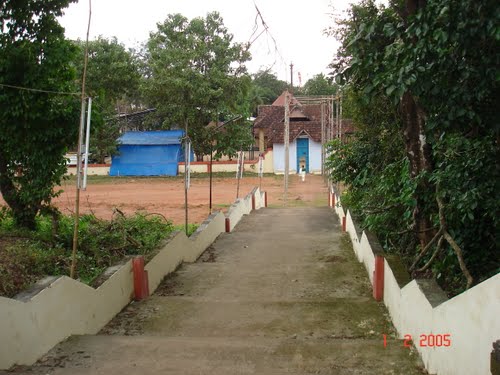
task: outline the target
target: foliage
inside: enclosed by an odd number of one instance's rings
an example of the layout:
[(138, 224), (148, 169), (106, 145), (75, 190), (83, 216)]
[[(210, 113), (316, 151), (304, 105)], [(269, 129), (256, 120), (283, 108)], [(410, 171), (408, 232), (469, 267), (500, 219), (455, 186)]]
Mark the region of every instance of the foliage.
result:
[[(18, 225), (30, 228), (35, 227), (35, 217), (42, 208), (50, 205), (51, 200), (57, 193), (52, 190), (61, 180), (66, 168), (64, 156), (68, 146), (75, 141), (78, 127), (78, 96), (36, 91), (22, 90), (10, 87), (0, 86), (0, 176), (0, 189), (3, 197), (12, 209), (15, 220)], [(76, 52), (74, 46), (64, 39), (64, 30), (56, 20), (72, 0), (55, 0), (48, 2), (28, 0), (22, 2), (7, 0), (0, 3), (0, 84), (31, 88), (56, 92), (75, 92), (73, 60)]]
[[(110, 156), (116, 153), (117, 147), (116, 141), (119, 135), (119, 126), (116, 116), (118, 111), (129, 111), (137, 105), (136, 101), (140, 98), (139, 85), (140, 81), (139, 64), (134, 55), (134, 51), (128, 50), (114, 38), (110, 39), (100, 37), (96, 40), (89, 41), (88, 50), (88, 61), (86, 91), (88, 96), (93, 97), (90, 149), (93, 159), (102, 164), (106, 156)], [(75, 43), (79, 49), (79, 53), (74, 60), (80, 78), (83, 73), (83, 56), (85, 49), (85, 41), (78, 40)]]
[(322, 73), (316, 75), (312, 78), (308, 80), (305, 84), (303, 88), (304, 95), (312, 96), (315, 95), (335, 95), (338, 90), (338, 85), (333, 83), (332, 80), (327, 79), (327, 77)]
[(252, 145), (254, 141), (251, 124), (244, 119), (240, 119), (228, 123), (218, 131), (214, 135), (215, 142), (213, 151), (215, 152), (214, 158), (219, 159), (224, 155), (231, 157), (235, 157), (240, 150), (247, 150)]
[(186, 128), (196, 154), (201, 155), (205, 154), (211, 149), (213, 140), (210, 131), (205, 127), (212, 121), (231, 118), (237, 114), (245, 115), (249, 112), (245, 99), (249, 93), (250, 83), (244, 64), (250, 57), (243, 45), (232, 42), (232, 36), (223, 24), (223, 20), (217, 12), (207, 14), (206, 18), (195, 18), (190, 21), (180, 14), (170, 14), (163, 23), (158, 23), (158, 31), (151, 33), (147, 46), (147, 67), (145, 87), (146, 96), (151, 104), (157, 108), (156, 115), (164, 119), (164, 127), (173, 127)]
[[(337, 82), (347, 84), (355, 99), (349, 110), (358, 111), (360, 133), (355, 145), (331, 145), (344, 160), (336, 162), (334, 154), (330, 160), (334, 179), (344, 179), (349, 185), (349, 200), (366, 225), (374, 228), (385, 244), (412, 258), (422, 251), (426, 242), (417, 245), (417, 237), (422, 238), (423, 231), (416, 225), (418, 216), (423, 216), (430, 225), (425, 231), (428, 240), (439, 233), (438, 229), (447, 231), (462, 251), (464, 263), (477, 282), (497, 272), (499, 265), (496, 250), (499, 204), (493, 192), (498, 190), (498, 106), (493, 105), (498, 92), (500, 54), (498, 52), (500, 11), (495, 1), (488, 0), (478, 4), (469, 0), (446, 0), (391, 2), (387, 7), (375, 5), (374, 1), (367, 0), (352, 6), (348, 18), (331, 31), (343, 44), (332, 66), (337, 74)], [(459, 261), (461, 256), (447, 242), (444, 246), (435, 248), (436, 257), (431, 257), (432, 251), (422, 257), (422, 265), (428, 262), (439, 282), (452, 294), (463, 290), (465, 283), (459, 272), (465, 272)], [(386, 134), (395, 141), (392, 146), (398, 150), (387, 154), (379, 143)], [(383, 108), (382, 113), (400, 113), (385, 118), (371, 119), (373, 109), (379, 111), (377, 106)], [(417, 160), (411, 143), (420, 145), (423, 159)], [(390, 233), (398, 232), (405, 233), (399, 241)], [(373, 168), (370, 160), (376, 160), (383, 168)], [(376, 209), (370, 212), (370, 202), (379, 202)], [(388, 98), (381, 107), (380, 98)], [(425, 159), (426, 167), (417, 165)], [(439, 210), (438, 200), (444, 208)]]
[[(37, 217), (37, 232), (30, 232), (16, 229), (10, 212), (6, 210), (1, 210), (0, 218), (0, 295), (10, 297), (14, 295), (39, 279), (47, 275), (67, 275), (71, 261), (71, 254), (73, 230), (73, 217), (62, 216), (54, 239), (52, 221), (47, 217), (41, 216)], [(148, 260), (160, 244), (162, 240), (168, 237), (174, 229), (173, 224), (159, 216), (137, 214), (130, 217), (119, 216), (110, 222), (98, 219), (91, 215), (85, 215), (80, 218), (79, 229), (79, 247), (77, 267), (77, 277), (85, 283), (90, 283), (108, 267), (120, 261), (128, 255), (144, 254)]]
[(259, 71), (253, 75), (253, 91), (252, 89), (254, 103), (258, 105), (263, 104), (272, 104), (282, 93), (282, 92), (288, 88), (287, 82), (279, 80), (276, 75), (266, 70), (264, 71)]

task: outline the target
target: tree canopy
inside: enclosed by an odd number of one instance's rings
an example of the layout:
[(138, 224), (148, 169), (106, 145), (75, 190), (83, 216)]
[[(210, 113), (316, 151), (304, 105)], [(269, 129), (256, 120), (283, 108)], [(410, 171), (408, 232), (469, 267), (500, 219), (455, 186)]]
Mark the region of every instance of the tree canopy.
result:
[[(496, 250), (499, 204), (494, 192), (499, 190), (499, 171), (497, 166), (499, 146), (498, 106), (493, 105), (498, 92), (500, 58), (498, 44), (500, 14), (496, 1), (446, 0), (391, 2), (386, 8), (368, 0), (350, 8), (349, 18), (331, 31), (340, 39), (342, 46), (332, 66), (337, 74), (337, 82), (344, 84), (360, 130), (356, 144), (331, 146), (344, 157), (330, 159), (334, 179), (346, 181), (350, 186), (348, 199), (366, 226), (375, 230), (388, 250), (396, 250), (405, 256), (414, 274), (432, 271), (440, 283), (452, 294), (497, 272), (499, 264)], [(397, 224), (401, 217), (407, 227), (402, 228)]]
[[(128, 50), (114, 38), (108, 39), (101, 37), (88, 43), (88, 61), (86, 91), (89, 96), (93, 98), (90, 150), (93, 159), (100, 163), (104, 163), (105, 156), (113, 155), (117, 150), (116, 144), (119, 133), (119, 125), (115, 115), (122, 110), (129, 111), (139, 104), (141, 96), (139, 89), (141, 76), (139, 72), (139, 65), (132, 51)], [(80, 80), (83, 72), (83, 61), (82, 56), (85, 50), (85, 42), (79, 40), (75, 42), (80, 51), (75, 60)]]
[(335, 95), (338, 90), (338, 85), (332, 82), (332, 80), (328, 78), (322, 73), (316, 75), (312, 78), (307, 81), (304, 86), (302, 90), (305, 95), (312, 95), (310, 96), (319, 95)]
[(78, 128), (78, 95), (64, 94), (77, 91), (75, 84), (74, 56), (77, 51), (75, 47), (64, 38), (64, 31), (56, 19), (72, 1), (68, 0), (37, 1), (33, 0), (23, 1), (21, 7), (18, 1), (7, 0), (0, 3), (0, 105), (0, 188), (3, 197), (12, 210), (16, 223), (21, 226), (34, 228), (36, 215), (41, 209), (50, 205), (51, 199), (58, 193), (53, 190), (55, 185), (59, 184), (66, 169), (64, 154), (69, 144), (75, 141)]
[(287, 82), (278, 79), (276, 75), (267, 71), (259, 71), (253, 75), (253, 82), (254, 92), (255, 96), (259, 97), (260, 104), (272, 104), (282, 93), (288, 86)]
[(206, 128), (210, 122), (228, 119), (237, 114), (248, 114), (249, 110), (246, 98), (250, 88), (250, 80), (244, 64), (250, 57), (243, 45), (232, 42), (233, 37), (224, 25), (221, 16), (216, 12), (207, 14), (206, 18), (195, 18), (190, 20), (179, 14), (170, 14), (164, 22), (157, 24), (158, 30), (151, 33), (147, 46), (145, 94), (147, 99), (157, 110), (156, 115), (164, 119), (163, 127), (175, 127), (186, 128), (196, 154), (201, 155), (209, 153), (213, 146), (213, 128)]

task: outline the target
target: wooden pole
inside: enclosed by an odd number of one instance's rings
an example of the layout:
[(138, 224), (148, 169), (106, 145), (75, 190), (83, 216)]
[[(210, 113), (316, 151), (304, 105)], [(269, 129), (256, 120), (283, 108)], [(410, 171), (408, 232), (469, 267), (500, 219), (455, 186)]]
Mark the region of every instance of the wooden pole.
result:
[(81, 95), (81, 109), (79, 131), (77, 149), (77, 186), (75, 200), (74, 228), (72, 250), (72, 260), (70, 270), (70, 277), (75, 279), (76, 267), (76, 256), (78, 244), (79, 216), (80, 196), (80, 192), (82, 185), (81, 167), (82, 159), (82, 146), (85, 117), (85, 89), (88, 59), (88, 44), (92, 11), (91, 10), (91, 0), (89, 0), (89, 9), (87, 30), (84, 57), (84, 64), (82, 80)]
[(290, 114), (289, 101), (289, 94), (287, 90), (285, 93), (285, 114), (284, 125), (285, 129), (284, 130), (284, 161), (285, 165), (284, 176), (284, 202), (286, 205), (287, 199), (288, 188), (289, 166), (289, 118)]

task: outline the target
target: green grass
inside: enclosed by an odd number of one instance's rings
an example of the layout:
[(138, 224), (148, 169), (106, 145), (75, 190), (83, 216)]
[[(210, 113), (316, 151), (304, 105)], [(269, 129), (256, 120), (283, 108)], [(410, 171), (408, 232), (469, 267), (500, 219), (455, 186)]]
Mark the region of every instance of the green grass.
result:
[[(58, 230), (54, 233), (51, 219), (41, 216), (37, 218), (37, 231), (29, 231), (16, 228), (12, 217), (7, 209), (1, 209), (0, 214), (0, 296), (11, 297), (28, 287), (42, 277), (49, 276), (68, 275), (72, 259), (73, 219), (67, 216), (61, 216)], [(176, 228), (168, 221), (159, 216), (142, 214), (136, 214), (132, 216), (117, 216), (111, 221), (105, 221), (90, 215), (82, 215), (79, 222), (79, 233), (77, 257), (77, 276), (82, 282), (90, 284), (107, 268), (132, 255), (144, 255), (147, 261), (153, 257), (162, 241), (167, 238)], [(198, 225), (190, 225), (189, 232), (194, 232)]]
[[(187, 235), (190, 236), (198, 229), (199, 225), (197, 224), (188, 224), (188, 228)], [(185, 225), (176, 225), (175, 227), (174, 225), (174, 230), (179, 231), (185, 232)]]

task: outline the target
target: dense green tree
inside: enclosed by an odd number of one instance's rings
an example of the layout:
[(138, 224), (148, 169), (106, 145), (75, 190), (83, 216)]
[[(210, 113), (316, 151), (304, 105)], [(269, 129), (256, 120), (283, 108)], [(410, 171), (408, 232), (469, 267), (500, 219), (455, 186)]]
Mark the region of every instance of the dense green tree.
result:
[(156, 115), (163, 119), (163, 126), (186, 128), (191, 139), (195, 153), (201, 156), (208, 153), (212, 146), (213, 140), (212, 130), (207, 129), (208, 122), (228, 119), (237, 114), (248, 114), (248, 105), (245, 99), (248, 95), (250, 87), (250, 79), (246, 72), (244, 63), (249, 59), (249, 55), (243, 45), (232, 42), (233, 37), (224, 25), (222, 19), (217, 12), (207, 14), (206, 18), (195, 18), (190, 20), (179, 14), (170, 14), (164, 22), (157, 25), (158, 31), (151, 33), (147, 46), (145, 94), (150, 103), (157, 108)]
[(338, 86), (329, 79), (322, 73), (316, 75), (312, 78), (307, 81), (304, 86), (302, 90), (304, 95), (335, 95), (338, 90)]
[[(119, 135), (119, 126), (116, 116), (120, 111), (130, 111), (138, 105), (140, 97), (139, 86), (140, 80), (139, 65), (135, 58), (133, 51), (128, 50), (115, 38), (107, 39), (100, 36), (97, 40), (89, 41), (88, 50), (88, 60), (86, 92), (93, 100), (90, 149), (92, 154), (91, 158), (102, 164), (106, 156), (113, 155), (117, 149), (116, 141)], [(80, 40), (75, 43), (80, 49), (80, 53), (75, 61), (80, 77), (83, 73), (83, 61), (81, 57), (85, 50), (85, 42)]]
[[(411, 222), (408, 230), (412, 235), (406, 247), (413, 271), (426, 262), (421, 271), (432, 268), (436, 277), (451, 289), (459, 290), (498, 271), (498, 259), (495, 255), (499, 205), (493, 192), (498, 190), (499, 172), (496, 164), (499, 148), (498, 106), (493, 105), (498, 92), (500, 54), (498, 47), (500, 12), (496, 1), (488, 0), (477, 3), (470, 0), (431, 0), (427, 1), (408, 0), (378, 7), (372, 0), (351, 7), (350, 17), (334, 31), (343, 44), (333, 65), (338, 75), (339, 82), (346, 83), (360, 97), (362, 103), (386, 97), (400, 115), (391, 127), (398, 130), (405, 155), (404, 164), (408, 174), (400, 174), (400, 179), (406, 179), (410, 195), (389, 191), (389, 180), (384, 183), (384, 174), (388, 173), (389, 165), (377, 175), (370, 174), (371, 179), (377, 179), (384, 194), (379, 201), (378, 207), (364, 210), (365, 219), (369, 221), (377, 216), (383, 221), (383, 216), (397, 215), (391, 202), (404, 196), (412, 199), (400, 199), (399, 205), (405, 205)], [(374, 190), (358, 185), (357, 197), (371, 195)], [(360, 164), (355, 174), (362, 175), (368, 170)], [(418, 246), (410, 247), (413, 240), (417, 240)]]
[[(0, 110), (0, 189), (3, 197), (12, 210), (16, 223), (22, 227), (35, 228), (35, 216), (41, 209), (49, 207), (52, 198), (57, 194), (53, 187), (60, 183), (66, 169), (65, 153), (69, 144), (74, 143), (78, 127), (78, 95), (64, 95), (55, 92), (75, 92), (75, 73), (73, 64), (76, 48), (64, 38), (64, 30), (59, 24), (57, 19), (72, 0), (55, 0), (47, 1), (27, 0), (21, 1), (5, 0), (0, 3)], [(34, 89), (42, 91), (20, 89), (19, 87)]]
[(256, 97), (260, 98), (260, 104), (272, 104), (282, 93), (282, 92), (288, 88), (288, 83), (284, 81), (278, 79), (276, 75), (266, 70), (264, 71), (259, 71), (253, 75), (253, 79), (254, 93)]

